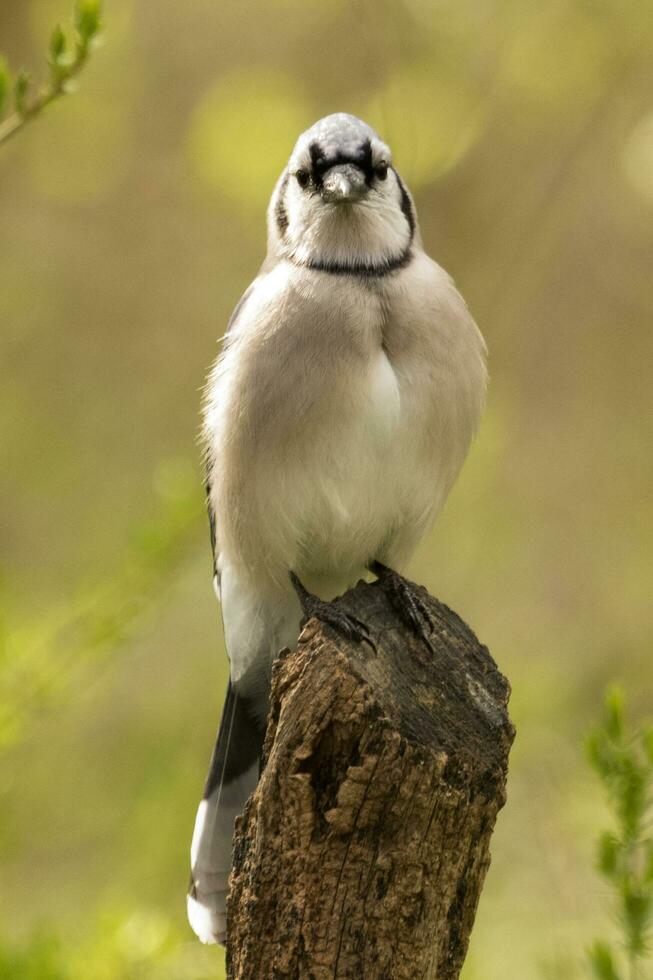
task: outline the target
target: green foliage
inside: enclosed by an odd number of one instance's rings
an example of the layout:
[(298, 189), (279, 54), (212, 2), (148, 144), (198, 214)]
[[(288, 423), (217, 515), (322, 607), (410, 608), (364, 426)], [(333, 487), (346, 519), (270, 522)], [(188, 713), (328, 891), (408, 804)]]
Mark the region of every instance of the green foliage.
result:
[(14, 84), (14, 104), (16, 113), (23, 118), (27, 114), (27, 97), (30, 81), (29, 73), (21, 69), (16, 76)]
[(5, 59), (0, 55), (0, 118), (2, 115), (10, 86), (10, 76), (8, 67)]
[(100, 914), (92, 929), (69, 937), (44, 931), (37, 932), (25, 945), (0, 942), (0, 980), (88, 980), (95, 977), (104, 980), (218, 980), (225, 975), (217, 963), (208, 964), (197, 943), (185, 944), (177, 926), (158, 911), (146, 908), (136, 908), (128, 912), (121, 910), (107, 910)]
[(621, 935), (621, 950), (615, 950), (605, 941), (595, 942), (589, 953), (589, 961), (594, 976), (599, 980), (632, 980), (643, 977), (642, 966), (649, 953), (653, 920), (653, 838), (651, 834), (651, 821), (653, 817), (653, 728), (646, 727), (632, 736), (627, 735), (625, 720), (625, 698), (622, 689), (613, 685), (606, 693), (604, 715), (601, 725), (587, 740), (588, 759), (602, 781), (615, 821), (615, 829), (602, 834), (598, 843), (597, 868), (612, 888), (615, 898)]
[[(90, 88), (64, 103), (31, 139), (17, 140), (0, 186), (4, 242), (0, 271), (2, 551), (7, 659), (0, 666), (10, 745), (0, 761), (0, 897), (9, 977), (48, 980), (53, 971), (101, 980), (158, 975), (173, 980), (191, 975), (159, 947), (145, 965), (122, 962), (123, 927), (96, 926), (107, 901), (117, 901), (125, 925), (141, 905), (172, 923), (180, 958), (202, 964), (192, 975), (216, 978), (222, 954), (196, 943), (183, 919), (188, 845), (228, 668), (211, 587), (199, 474), (189, 478), (187, 538), (171, 549), (155, 546), (182, 525), (147, 480), (161, 457), (194, 457), (200, 384), (233, 305), (260, 264), (265, 204), (300, 126), (336, 109), (357, 112), (381, 130), (414, 194), (426, 247), (457, 278), (490, 345), (493, 381), (481, 432), (434, 532), (411, 571), (476, 626), (513, 685), (511, 711), (521, 733), (511, 758), (508, 799), (492, 843), (493, 859), (475, 925), (464, 980), (534, 980), (545, 956), (550, 980), (579, 980), (587, 937), (608, 936), (597, 892), (608, 890), (579, 855), (604, 827), (590, 773), (575, 750), (602, 678), (622, 669), (628, 688), (650, 691), (650, 557), (653, 552), (653, 454), (644, 452), (651, 409), (649, 320), (653, 301), (653, 121), (649, 78), (653, 55), (650, 0), (488, 5), (484, 0), (382, 0), (374, 5), (262, 0), (240, 3), (163, 4), (110, 0), (111, 38)], [(75, 0), (4, 0), (18, 51), (40, 36), (48, 61), (75, 57), (77, 31), (66, 23)], [(66, 50), (55, 56), (47, 39), (60, 20)], [(13, 112), (13, 73), (5, 75), (5, 112)]]
[(98, 0), (78, 0), (75, 12), (75, 26), (79, 36), (78, 44), (84, 48), (87, 48), (91, 41), (99, 32), (101, 23), (100, 16), (100, 5)]
[[(36, 117), (48, 105), (70, 90), (72, 81), (80, 72), (87, 60), (93, 42), (97, 40), (101, 27), (101, 0), (78, 0), (74, 13), (74, 53), (68, 54), (69, 42), (61, 26), (57, 25), (52, 32), (49, 49), (50, 80), (29, 98), (30, 76), (24, 69), (19, 70), (13, 79), (5, 61), (0, 58), (0, 144), (10, 139), (31, 119)], [(13, 86), (13, 112), (2, 120), (7, 93)]]
[(37, 621), (29, 624), (0, 621), (0, 753), (19, 739), (31, 717), (60, 700), (83, 667), (99, 660), (127, 644), (137, 630), (140, 619), (153, 600), (161, 601), (166, 588), (194, 540), (193, 529), (197, 527), (202, 509), (196, 468), (182, 460), (169, 460), (161, 463), (154, 479), (159, 498), (152, 515), (134, 528), (125, 543), (123, 562), (101, 581), (82, 588), (77, 596), (65, 600), (61, 606), (44, 613)]
[(49, 62), (50, 66), (52, 82), (56, 85), (61, 74), (67, 68), (67, 38), (60, 25), (57, 25), (53, 31), (50, 42), (50, 58)]
[(595, 976), (600, 980), (619, 980), (619, 975), (615, 967), (612, 952), (610, 948), (605, 942), (597, 941), (590, 950), (589, 955), (591, 965)]

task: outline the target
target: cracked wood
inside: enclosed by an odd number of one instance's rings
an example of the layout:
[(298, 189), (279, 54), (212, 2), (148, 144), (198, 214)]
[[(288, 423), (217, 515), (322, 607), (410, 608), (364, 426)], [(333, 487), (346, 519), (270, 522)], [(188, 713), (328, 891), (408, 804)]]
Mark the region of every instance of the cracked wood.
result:
[(263, 773), (236, 828), (234, 863), (228, 907), (228, 977), (234, 980), (363, 978), (367, 980), (455, 980), (460, 974), (489, 860), (489, 843), (498, 811), (504, 803), (508, 755), (514, 732), (507, 715), (509, 687), (488, 652), (459, 617), (423, 591), (434, 625), (431, 650), (404, 625), (379, 583), (361, 583), (337, 602), (367, 625), (377, 649), (350, 643), (313, 619), (307, 625), (294, 652), (285, 651), (275, 664)]

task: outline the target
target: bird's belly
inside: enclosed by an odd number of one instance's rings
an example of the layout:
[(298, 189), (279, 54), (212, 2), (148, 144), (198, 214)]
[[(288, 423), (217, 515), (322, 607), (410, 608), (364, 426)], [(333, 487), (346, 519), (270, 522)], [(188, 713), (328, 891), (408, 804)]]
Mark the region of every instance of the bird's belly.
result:
[(313, 437), (311, 451), (303, 458), (309, 461), (297, 478), (308, 492), (287, 501), (289, 525), (297, 530), (297, 570), (317, 592), (338, 592), (363, 572), (369, 560), (380, 556), (386, 542), (394, 535), (408, 534), (427, 517), (433, 503), (432, 466), (421, 448), (425, 443), (414, 430), (415, 420), (411, 410), (411, 392), (402, 388), (400, 379), (383, 351), (379, 351), (355, 392), (325, 409), (323, 423)]

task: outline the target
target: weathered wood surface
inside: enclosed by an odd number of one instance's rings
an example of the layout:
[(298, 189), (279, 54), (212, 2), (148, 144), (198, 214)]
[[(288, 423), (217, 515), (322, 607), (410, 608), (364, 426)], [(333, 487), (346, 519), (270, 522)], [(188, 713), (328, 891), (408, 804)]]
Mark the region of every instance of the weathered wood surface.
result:
[(490, 857), (489, 844), (498, 811), (504, 803), (508, 755), (514, 732), (507, 714), (509, 687), (488, 652), (458, 616), (424, 592), (435, 625), (430, 649), (404, 625), (378, 583), (361, 583), (338, 602), (367, 625), (376, 646), (351, 644), (313, 619), (306, 625), (296, 651), (282, 654), (273, 670), (272, 706), (266, 741), (266, 764), (258, 787), (236, 827), (234, 868), (228, 907), (228, 977), (237, 980), (354, 978), (368, 980), (452, 980), (459, 977)]

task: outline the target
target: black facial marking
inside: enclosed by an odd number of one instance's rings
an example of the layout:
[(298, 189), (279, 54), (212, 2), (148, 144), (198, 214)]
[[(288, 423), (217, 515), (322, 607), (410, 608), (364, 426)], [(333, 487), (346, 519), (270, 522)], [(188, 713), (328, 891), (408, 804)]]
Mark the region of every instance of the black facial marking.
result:
[(324, 153), (319, 143), (313, 140), (309, 146), (309, 151), (312, 165), (314, 169), (319, 165), (320, 161), (324, 159)]
[(366, 182), (369, 186), (370, 185), (375, 175), (375, 171), (372, 161), (372, 154), (371, 143), (369, 139), (366, 139), (361, 146), (360, 151), (360, 160), (359, 165), (365, 174)]
[(312, 142), (309, 147), (309, 151), (311, 159), (311, 178), (316, 187), (321, 187), (322, 183), (322, 175), (324, 171), (322, 164), (324, 157), (323, 151), (317, 142)]
[(311, 159), (311, 179), (315, 189), (319, 191), (322, 187), (324, 174), (333, 166), (349, 163), (358, 167), (364, 173), (367, 186), (371, 185), (376, 173), (372, 161), (372, 151), (370, 139), (365, 139), (355, 151), (338, 151), (334, 154), (327, 156), (318, 142), (312, 142), (309, 147), (309, 151)]
[(415, 217), (413, 209), (407, 189), (397, 171), (392, 168), (395, 174), (401, 193), (401, 209), (407, 220), (410, 230), (411, 242), (415, 232)]
[(276, 222), (280, 237), (283, 239), (288, 228), (288, 218), (285, 203), (285, 193), (289, 178), (287, 171), (284, 176), (280, 187), (275, 210), (275, 214)]

